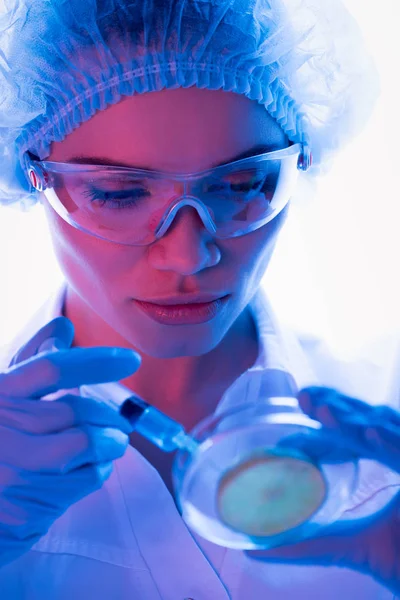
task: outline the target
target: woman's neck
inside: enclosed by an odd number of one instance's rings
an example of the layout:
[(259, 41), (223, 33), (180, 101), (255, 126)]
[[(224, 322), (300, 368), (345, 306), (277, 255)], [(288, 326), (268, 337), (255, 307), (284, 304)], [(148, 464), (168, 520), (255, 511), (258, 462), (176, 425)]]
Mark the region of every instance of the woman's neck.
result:
[[(147, 401), (173, 418), (182, 418), (185, 414), (188, 421), (196, 421), (214, 411), (223, 394), (239, 376), (253, 365), (258, 355), (258, 333), (250, 310), (248, 306), (239, 316), (220, 343), (208, 353), (200, 356), (186, 356), (171, 358), (158, 358), (141, 353), (142, 359), (140, 368), (132, 375), (120, 382)], [(102, 321), (98, 315), (92, 311), (88, 315), (88, 308), (74, 295), (67, 295), (62, 313), (74, 323), (75, 333), (73, 346), (90, 347), (101, 345), (117, 345), (126, 346), (126, 340), (118, 341), (118, 334), (110, 335), (110, 331), (102, 326)], [(92, 332), (96, 332), (95, 339)]]

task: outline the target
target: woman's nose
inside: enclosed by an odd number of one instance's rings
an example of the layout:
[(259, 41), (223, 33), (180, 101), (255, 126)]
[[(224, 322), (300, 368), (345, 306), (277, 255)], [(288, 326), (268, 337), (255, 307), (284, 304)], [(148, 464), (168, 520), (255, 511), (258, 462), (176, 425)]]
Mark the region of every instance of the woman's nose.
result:
[(183, 275), (193, 274), (216, 265), (220, 261), (221, 255), (214, 236), (207, 231), (202, 219), (196, 209), (190, 206), (184, 206), (178, 211), (169, 227), (162, 237), (155, 241), (149, 248), (149, 259), (153, 267), (162, 270), (169, 270), (178, 272)]

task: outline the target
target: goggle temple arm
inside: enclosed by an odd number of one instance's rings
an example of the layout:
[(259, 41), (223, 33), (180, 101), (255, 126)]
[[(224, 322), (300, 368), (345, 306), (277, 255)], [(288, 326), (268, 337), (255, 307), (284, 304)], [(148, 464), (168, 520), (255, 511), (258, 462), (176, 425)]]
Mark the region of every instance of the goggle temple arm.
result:
[(306, 171), (312, 166), (312, 155), (311, 150), (308, 144), (303, 142), (302, 146), (302, 150), (299, 156), (297, 166), (299, 170)]

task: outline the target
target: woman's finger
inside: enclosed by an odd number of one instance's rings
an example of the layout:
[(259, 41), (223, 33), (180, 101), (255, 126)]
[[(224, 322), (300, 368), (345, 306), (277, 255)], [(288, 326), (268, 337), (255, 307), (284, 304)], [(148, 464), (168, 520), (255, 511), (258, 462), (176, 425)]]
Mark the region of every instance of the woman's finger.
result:
[(319, 387), (316, 386), (302, 389), (298, 396), (300, 407), (308, 414), (312, 414), (319, 409), (327, 405), (334, 405), (341, 406), (343, 410), (347, 410), (353, 414), (357, 413), (360, 416), (365, 416), (371, 419), (389, 421), (400, 426), (400, 412), (386, 405), (380, 405), (376, 406), (341, 393), (331, 388)]
[(94, 398), (85, 397), (69, 394), (65, 395), (51, 402), (34, 402), (30, 399), (24, 399), (5, 396), (0, 396), (0, 421), (2, 426), (30, 434), (41, 435), (55, 433), (84, 424), (88, 424), (100, 426), (117, 428), (127, 434), (131, 433), (133, 428), (129, 421), (125, 418), (114, 408), (104, 401)]
[(9, 368), (27, 360), (37, 355), (41, 351), (41, 347), (47, 341), (52, 340), (54, 341), (48, 342), (59, 349), (65, 349), (71, 347), (74, 337), (74, 327), (71, 321), (65, 317), (57, 317), (48, 323), (43, 327), (24, 345), (20, 348), (13, 357), (9, 365)]
[(108, 427), (101, 427), (90, 425), (84, 425), (66, 430), (55, 434), (39, 435), (31, 435), (0, 425), (0, 435), (2, 442), (2, 453), (1, 460), (3, 465), (8, 465), (16, 470), (46, 473), (64, 473), (77, 467), (89, 463), (105, 462), (115, 460), (123, 455), (129, 443), (129, 437), (119, 429)]
[[(280, 563), (288, 563), (305, 566), (317, 565), (322, 566), (328, 566), (335, 565), (354, 569), (354, 560), (353, 539), (356, 539), (356, 535), (364, 531), (369, 521), (365, 518), (350, 522), (340, 521), (321, 529), (321, 533), (315, 537), (292, 544), (283, 545), (267, 550), (256, 550), (246, 551), (247, 555), (253, 559), (267, 562)], [(363, 560), (356, 570), (363, 571)], [(357, 554), (360, 555), (360, 549)]]
[(308, 431), (310, 432), (293, 434), (281, 439), (276, 446), (283, 448), (294, 449), (303, 453), (308, 458), (317, 463), (334, 464), (353, 461), (359, 458), (359, 453), (347, 446), (345, 441), (338, 434), (326, 431)]
[(329, 388), (307, 388), (299, 393), (299, 403), (302, 409), (313, 418), (319, 421), (329, 430), (337, 431), (351, 450), (358, 452), (361, 457), (380, 462), (394, 470), (400, 472), (400, 417), (398, 413), (389, 407), (374, 407), (356, 399), (349, 398)]
[(19, 470), (4, 464), (0, 464), (0, 499), (2, 520), (0, 526), (6, 531), (7, 539), (15, 540), (23, 540), (34, 535), (41, 537), (48, 529), (56, 518), (60, 517), (71, 505), (93, 492), (100, 489), (103, 484), (111, 475), (114, 463), (110, 460), (91, 464), (86, 464), (64, 474), (33, 472)]
[(0, 374), (0, 395), (28, 398), (40, 398), (51, 393), (66, 389), (73, 389), (84, 384), (103, 383), (124, 379), (136, 371), (140, 367), (141, 357), (133, 351), (124, 348), (102, 347), (95, 347), (91, 348), (75, 348), (39, 355), (13, 367)]

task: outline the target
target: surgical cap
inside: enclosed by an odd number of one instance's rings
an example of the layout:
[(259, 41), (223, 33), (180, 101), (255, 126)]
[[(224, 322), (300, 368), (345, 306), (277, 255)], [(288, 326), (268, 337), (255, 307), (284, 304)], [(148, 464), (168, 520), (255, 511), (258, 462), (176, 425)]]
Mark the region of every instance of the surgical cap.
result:
[(333, 154), (359, 131), (371, 113), (379, 88), (376, 70), (367, 51), (358, 24), (339, 0), (0, 0), (0, 69), (0, 204), (17, 204), (25, 210), (37, 202), (39, 192), (32, 187), (24, 168), (24, 156), (28, 150), (42, 160), (49, 156), (51, 143), (60, 141), (96, 113), (128, 96), (170, 88), (194, 86), (242, 94), (264, 106), (292, 142), (309, 143), (313, 156), (312, 174), (329, 164)]

